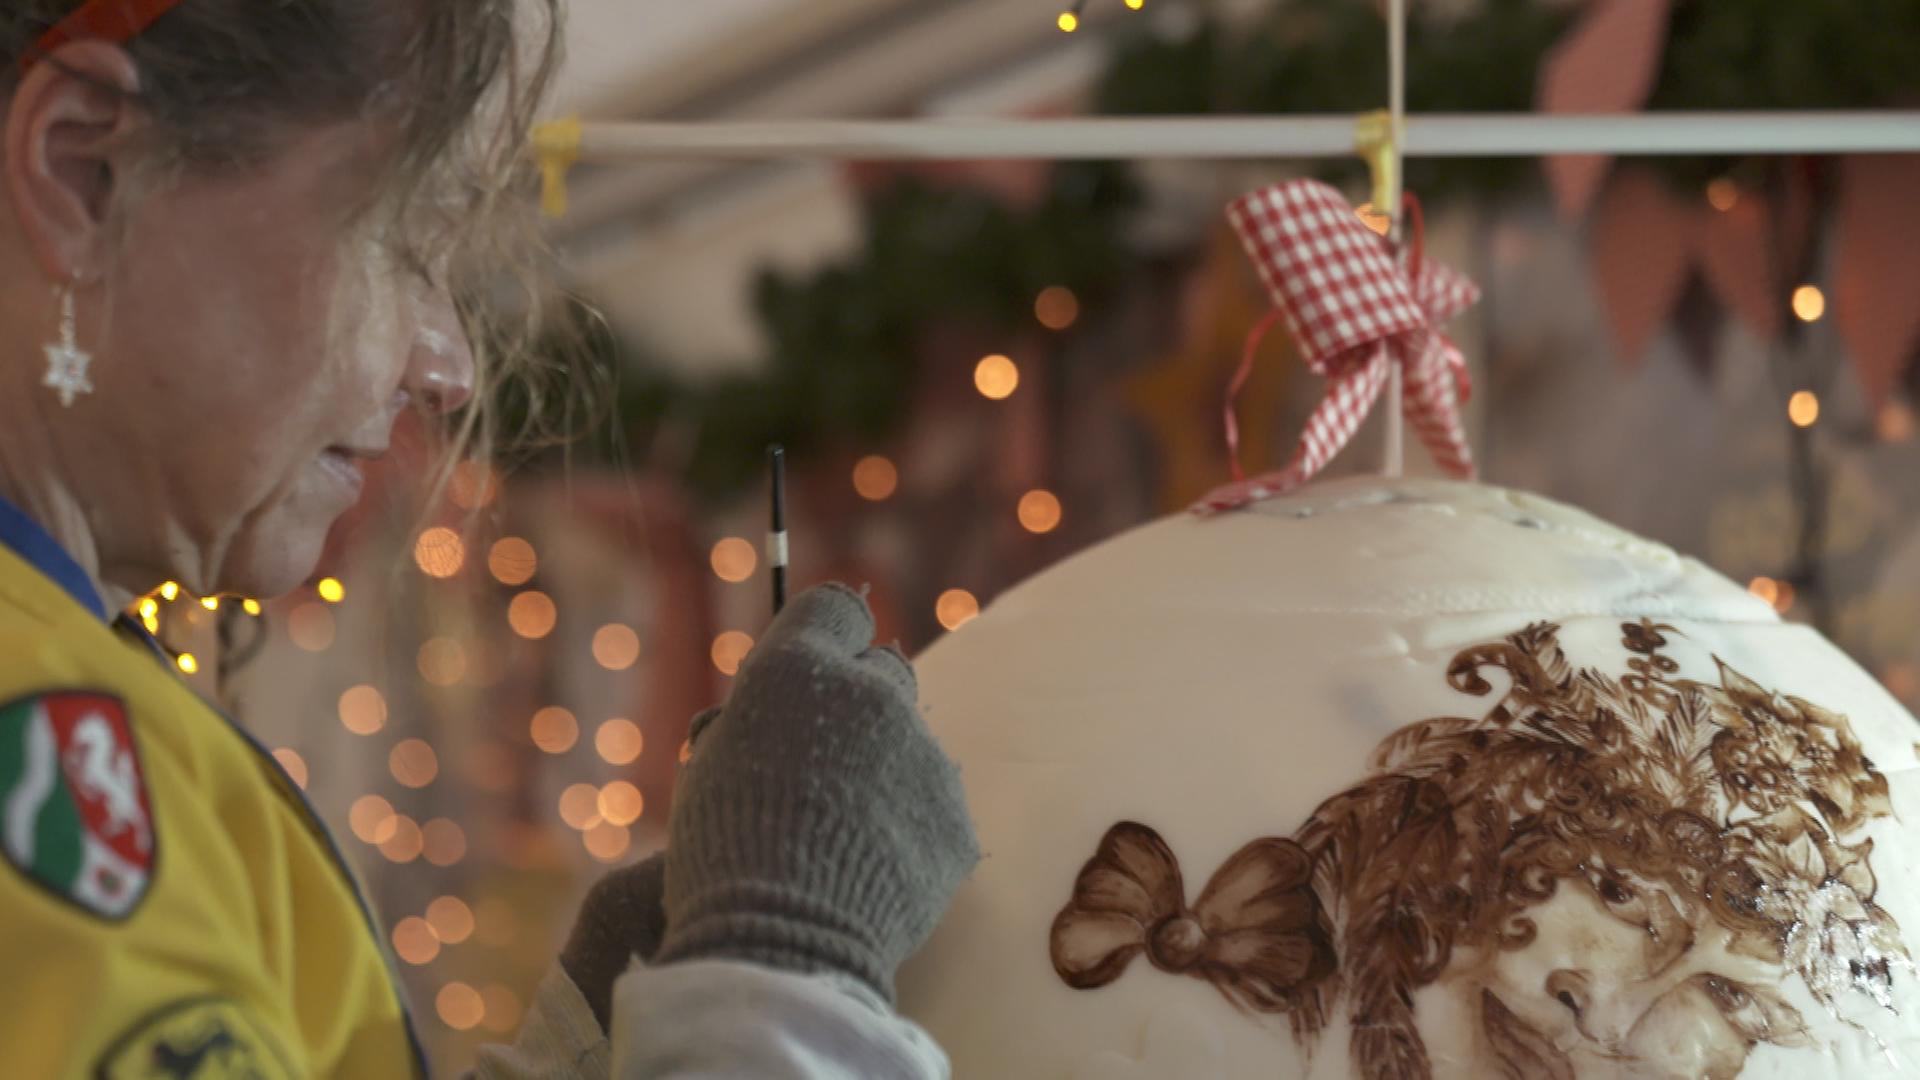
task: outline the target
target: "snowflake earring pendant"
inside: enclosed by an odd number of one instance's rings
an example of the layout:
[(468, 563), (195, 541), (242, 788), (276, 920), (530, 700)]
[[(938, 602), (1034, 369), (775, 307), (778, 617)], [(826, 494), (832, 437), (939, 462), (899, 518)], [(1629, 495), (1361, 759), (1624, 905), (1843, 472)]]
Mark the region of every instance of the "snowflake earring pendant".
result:
[(60, 320), (60, 342), (43, 346), (49, 365), (42, 385), (57, 392), (63, 407), (71, 408), (77, 396), (94, 392), (87, 373), (93, 357), (78, 347), (75, 290), (70, 282), (59, 289), (61, 313)]

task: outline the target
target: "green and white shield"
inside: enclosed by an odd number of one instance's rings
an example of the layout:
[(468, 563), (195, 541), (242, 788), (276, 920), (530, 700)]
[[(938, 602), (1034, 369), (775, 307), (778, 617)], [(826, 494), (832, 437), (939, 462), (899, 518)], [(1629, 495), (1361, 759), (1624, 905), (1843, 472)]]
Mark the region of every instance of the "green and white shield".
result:
[(153, 870), (156, 846), (150, 800), (123, 704), (116, 697), (94, 692), (64, 691), (44, 694), (0, 706), (0, 849), (16, 870), (54, 894), (100, 917), (116, 921), (130, 916), (146, 892)]

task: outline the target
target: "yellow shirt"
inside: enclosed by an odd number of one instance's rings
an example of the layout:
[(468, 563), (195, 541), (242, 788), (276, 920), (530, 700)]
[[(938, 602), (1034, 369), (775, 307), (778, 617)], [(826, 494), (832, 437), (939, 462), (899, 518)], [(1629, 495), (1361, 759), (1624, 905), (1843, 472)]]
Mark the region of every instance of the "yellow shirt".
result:
[(143, 636), (112, 627), (83, 575), (18, 511), (0, 500), (0, 864), (0, 1073), (10, 1077), (406, 1077), (424, 1075), (424, 1064), (370, 914), (323, 826), (269, 755), (183, 685)]

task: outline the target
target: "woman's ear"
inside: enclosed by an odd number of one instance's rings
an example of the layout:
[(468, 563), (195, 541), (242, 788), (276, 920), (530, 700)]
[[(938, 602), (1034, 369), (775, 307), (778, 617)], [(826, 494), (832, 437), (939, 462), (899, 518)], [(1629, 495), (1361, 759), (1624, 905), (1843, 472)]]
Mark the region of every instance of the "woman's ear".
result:
[(50, 281), (61, 282), (87, 276), (104, 261), (108, 227), (115, 197), (124, 194), (129, 136), (143, 120), (137, 67), (126, 50), (105, 42), (86, 41), (69, 44), (35, 62), (23, 76), (7, 108), (4, 161), (6, 188), (24, 237)]

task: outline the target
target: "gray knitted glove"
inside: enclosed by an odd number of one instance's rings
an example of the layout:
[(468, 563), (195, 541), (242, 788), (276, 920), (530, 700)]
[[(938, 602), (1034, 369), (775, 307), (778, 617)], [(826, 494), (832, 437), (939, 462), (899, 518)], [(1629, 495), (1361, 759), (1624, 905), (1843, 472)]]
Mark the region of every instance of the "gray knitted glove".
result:
[(629, 967), (634, 957), (650, 961), (659, 946), (665, 922), (662, 900), (665, 857), (656, 854), (642, 862), (607, 874), (588, 892), (560, 956), (561, 965), (589, 1005), (603, 1030), (610, 1030), (610, 1008), (614, 983)]
[(734, 958), (801, 973), (840, 973), (861, 979), (890, 1001), (896, 968), (925, 942), (979, 856), (956, 768), (940, 749), (919, 715), (913, 669), (896, 650), (870, 647), (875, 625), (863, 598), (844, 587), (831, 584), (798, 596), (774, 622), (743, 665), (728, 704), (701, 727), (675, 797), (666, 865), (666, 935), (655, 962)]

